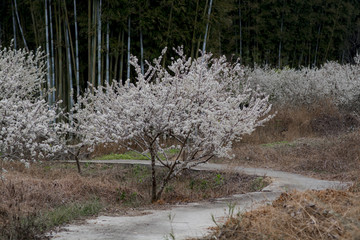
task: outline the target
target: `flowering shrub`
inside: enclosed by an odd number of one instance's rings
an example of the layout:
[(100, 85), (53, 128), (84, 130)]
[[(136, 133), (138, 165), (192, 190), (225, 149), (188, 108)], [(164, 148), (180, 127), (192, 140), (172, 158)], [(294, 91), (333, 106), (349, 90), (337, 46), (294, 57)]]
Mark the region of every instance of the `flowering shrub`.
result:
[(44, 67), (43, 54), (40, 50), (36, 53), (20, 50), (6, 49), (0, 50), (0, 146), (1, 158), (6, 159), (19, 160), (24, 161), (44, 158), (47, 155), (60, 150), (61, 146), (55, 143), (56, 133), (60, 128), (54, 121), (57, 116), (56, 109), (56, 105), (50, 108), (40, 93), (45, 74)]
[[(285, 68), (281, 70), (264, 67), (256, 67), (253, 69), (247, 68), (246, 73), (252, 86), (260, 86), (271, 98), (276, 105), (281, 105), (286, 104), (292, 106), (315, 103), (320, 100), (328, 99), (332, 100), (335, 105), (341, 106), (360, 107), (359, 101), (360, 91), (360, 65), (358, 60), (355, 65), (348, 64), (344, 65), (334, 62), (329, 62), (325, 64), (320, 68), (303, 68), (298, 70)], [(356, 104), (357, 102), (357, 106), (350, 106)]]
[[(74, 119), (79, 128), (79, 133), (85, 137), (85, 141), (90, 144), (102, 142), (117, 142), (129, 148), (133, 148), (143, 153), (149, 153), (152, 164), (152, 201), (158, 200), (167, 182), (183, 170), (197, 165), (206, 162), (214, 156), (225, 156), (229, 157), (228, 152), (233, 141), (239, 139), (242, 135), (251, 133), (256, 127), (261, 125), (272, 116), (266, 117), (271, 107), (266, 96), (259, 92), (249, 88), (247, 84), (243, 79), (243, 70), (239, 64), (229, 64), (224, 57), (217, 59), (208, 54), (194, 60), (185, 57), (181, 48), (176, 50), (180, 57), (173, 60), (169, 67), (169, 71), (161, 66), (161, 57), (154, 60), (154, 66), (148, 63), (148, 70), (143, 76), (136, 57), (131, 58), (137, 74), (136, 84), (127, 83), (123, 86), (117, 83), (96, 89), (93, 94), (89, 89), (78, 102), (74, 110)], [(155, 167), (156, 161), (170, 170), (159, 188), (157, 187)], [(177, 147), (180, 151), (174, 159), (169, 159), (166, 149)]]

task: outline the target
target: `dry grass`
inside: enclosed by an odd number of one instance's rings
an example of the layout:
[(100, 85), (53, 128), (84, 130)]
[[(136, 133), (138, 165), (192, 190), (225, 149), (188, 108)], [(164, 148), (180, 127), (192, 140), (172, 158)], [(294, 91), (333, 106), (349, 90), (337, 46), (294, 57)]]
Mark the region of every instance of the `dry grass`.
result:
[[(255, 191), (259, 191), (257, 185), (258, 177), (229, 172), (217, 172), (209, 173), (198, 171), (192, 171), (186, 170), (183, 174), (173, 181), (166, 187), (164, 196), (163, 197), (163, 201), (173, 203), (184, 202), (203, 201), (203, 200), (216, 198), (233, 195), (235, 194)], [(262, 188), (269, 184), (264, 179)]]
[[(3, 168), (9, 171), (3, 176), (7, 179), (0, 181), (0, 239), (36, 239), (38, 234), (58, 224), (62, 224), (72, 220), (75, 211), (79, 212), (76, 216), (95, 214), (101, 209), (100, 205), (104, 207), (104, 213), (122, 214), (133, 208), (143, 209), (148, 208), (163, 208), (165, 204), (197, 201), (255, 190), (254, 185), (255, 176), (249, 176), (228, 172), (208, 172), (186, 171), (177, 179), (172, 180), (165, 190), (162, 199), (155, 205), (150, 204), (151, 173), (147, 167), (138, 165), (132, 166), (126, 166), (99, 164), (84, 164), (82, 176), (78, 174), (74, 164), (58, 164), (47, 162), (33, 165), (29, 169), (18, 163), (9, 163), (1, 162)], [(164, 172), (159, 169), (159, 179), (163, 176)], [(54, 222), (49, 224), (49, 219)]]
[(331, 101), (324, 100), (317, 104), (294, 107), (290, 107), (274, 108), (273, 112), (276, 112), (276, 116), (272, 119), (263, 127), (257, 129), (250, 135), (244, 137), (242, 143), (259, 144), (283, 141), (292, 141), (300, 138), (309, 137), (320, 137), (339, 134), (352, 130), (360, 126), (360, 120), (357, 114), (353, 112), (345, 111), (332, 104)]
[[(103, 201), (109, 203), (122, 203), (120, 194), (127, 195), (136, 194), (139, 201), (141, 200), (141, 204), (145, 204), (150, 201), (150, 195), (151, 173), (147, 166), (136, 165), (127, 167), (125, 166), (101, 164), (84, 164), (82, 176), (77, 173), (74, 164), (56, 164), (46, 163), (34, 165), (28, 169), (21, 164), (17, 163), (13, 163), (3, 166), (9, 171), (5, 174), (6, 180), (1, 182), (0, 187), (0, 205), (3, 209), (12, 202), (17, 202), (17, 205), (25, 212), (31, 212), (41, 206), (49, 209), (67, 203), (86, 200), (96, 196)], [(163, 201), (168, 202), (172, 202), (174, 197), (188, 199), (185, 201), (193, 201), (208, 198), (213, 198), (230, 194), (251, 191), (251, 182), (257, 177), (230, 172), (206, 172), (192, 171), (188, 170), (178, 177), (170, 182), (164, 193)], [(164, 172), (159, 169), (159, 179), (163, 176)]]
[(0, 181), (0, 239), (38, 239), (38, 234), (57, 224), (65, 223), (77, 216), (93, 214), (100, 210), (102, 202), (108, 202), (115, 199), (116, 187), (121, 187), (120, 183), (108, 178), (95, 178), (93, 179), (78, 175), (74, 169), (54, 168), (48, 165), (35, 165), (28, 169), (21, 164), (17, 163), (3, 163), (3, 167), (9, 171), (3, 176), (7, 179)]
[[(265, 127), (257, 129), (252, 135), (244, 137), (240, 143), (235, 143), (233, 147), (233, 153), (236, 157), (230, 161), (236, 164), (255, 167), (267, 167), (279, 170), (304, 174), (320, 178), (333, 179), (348, 181), (353, 181), (359, 179), (360, 165), (360, 149), (358, 146), (360, 142), (360, 121), (357, 115), (353, 113), (341, 111), (330, 104), (324, 103), (310, 108), (305, 106), (296, 108), (289, 108), (277, 109), (278, 113)], [(225, 159), (216, 159), (217, 162), (230, 162)]]
[(289, 239), (293, 240), (312, 239), (316, 240), (325, 239), (359, 239), (360, 235), (360, 192), (324, 190), (322, 191), (313, 191), (284, 193), (270, 206), (265, 206), (253, 211), (241, 214), (237, 217), (228, 219), (224, 227), (216, 229), (212, 234), (204, 239), (225, 239), (229, 240), (242, 239)]
[[(323, 137), (303, 138), (289, 142), (276, 142), (269, 144), (262, 144), (256, 145), (243, 143), (235, 145), (233, 152), (236, 157), (232, 161), (240, 165), (256, 167), (268, 167), (274, 169), (298, 173), (319, 178), (328, 179), (332, 179), (348, 181), (354, 181), (359, 178), (360, 166), (360, 150), (359, 146), (360, 140), (360, 132), (358, 130), (353, 132), (336, 135), (325, 136)], [(223, 159), (220, 161), (228, 161)]]
[(20, 208), (26, 212), (31, 212), (40, 206), (44, 206), (50, 208), (70, 202), (86, 200), (93, 196), (101, 196), (102, 200), (112, 201), (115, 189), (122, 187), (119, 183), (110, 178), (100, 178), (102, 177), (90, 178), (77, 174), (75, 169), (57, 168), (50, 165), (35, 165), (28, 169), (22, 165), (17, 163), (12, 163), (5, 167), (9, 172), (5, 174), (6, 180), (0, 185), (2, 194), (0, 197), (2, 205), (7, 205), (9, 201), (16, 201)]

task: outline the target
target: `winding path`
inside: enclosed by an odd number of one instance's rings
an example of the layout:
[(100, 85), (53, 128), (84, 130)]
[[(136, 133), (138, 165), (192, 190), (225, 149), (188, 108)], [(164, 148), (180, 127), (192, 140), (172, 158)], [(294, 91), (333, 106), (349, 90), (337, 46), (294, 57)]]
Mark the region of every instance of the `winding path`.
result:
[[(213, 219), (220, 224), (230, 212), (231, 206), (235, 206), (234, 211), (248, 211), (264, 204), (272, 202), (275, 199), (283, 192), (291, 190), (304, 190), (313, 189), (318, 190), (330, 188), (337, 189), (341, 189), (345, 188), (350, 184), (336, 181), (328, 181), (311, 178), (300, 175), (267, 169), (259, 168), (246, 168), (234, 166), (232, 170), (247, 174), (271, 177), (274, 181), (260, 192), (235, 195), (230, 197), (222, 198), (207, 202), (195, 203), (184, 205), (175, 205), (169, 210), (157, 210), (147, 211), (145, 215), (137, 216), (122, 216), (118, 217), (100, 216), (95, 219), (87, 220), (85, 224), (79, 225), (69, 225), (65, 226), (64, 230), (52, 235), (53, 239), (70, 240), (80, 240), (84, 239), (93, 240), (104, 239), (108, 240), (112, 239), (137, 240), (151, 240), (172, 239), (171, 235), (175, 236), (175, 240), (185, 239), (191, 237), (201, 237), (207, 233), (209, 228), (215, 226)], [(97, 163), (134, 164), (150, 164), (150, 161), (138, 160), (93, 160), (84, 162)], [(192, 169), (201, 170), (224, 170), (229, 169), (229, 165), (207, 163)]]

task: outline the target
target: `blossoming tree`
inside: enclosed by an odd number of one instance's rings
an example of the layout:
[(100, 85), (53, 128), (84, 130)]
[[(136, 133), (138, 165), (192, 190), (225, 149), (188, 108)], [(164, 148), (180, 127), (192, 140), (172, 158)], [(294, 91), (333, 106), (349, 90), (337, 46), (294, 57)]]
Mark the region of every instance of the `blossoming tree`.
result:
[(41, 92), (41, 84), (43, 83), (45, 74), (44, 67), (44, 55), (40, 50), (35, 53), (24, 50), (4, 49), (0, 50), (0, 152), (3, 159), (19, 160), (27, 163), (27, 160), (35, 159), (41, 159), (61, 149), (62, 144), (57, 144), (57, 132), (61, 127), (54, 121), (58, 114), (55, 105), (50, 108)]
[[(121, 145), (138, 151), (149, 157), (151, 161), (152, 179), (152, 202), (157, 201), (160, 197), (167, 183), (182, 171), (208, 161), (215, 156), (229, 157), (228, 153), (234, 140), (240, 139), (242, 135), (251, 133), (256, 127), (261, 125), (272, 116), (267, 116), (271, 106), (268, 102), (268, 98), (259, 92), (249, 88), (246, 82), (242, 82), (243, 71), (239, 64), (231, 64), (227, 62), (225, 57), (213, 58), (211, 54), (204, 54), (199, 58), (193, 60), (185, 57), (180, 47), (177, 51), (179, 58), (173, 59), (171, 65), (164, 69), (160, 64), (162, 57), (155, 59), (153, 64), (147, 63), (148, 71), (143, 74), (136, 58), (132, 57), (132, 64), (135, 68), (137, 75), (135, 84), (128, 82), (124, 85), (117, 83), (98, 88), (94, 92), (89, 90), (80, 98), (74, 110), (74, 119), (81, 134), (89, 144), (115, 142)], [(157, 183), (155, 167), (156, 163), (168, 168), (167, 173), (161, 182)], [(170, 158), (167, 149), (176, 147), (179, 151), (175, 157)]]

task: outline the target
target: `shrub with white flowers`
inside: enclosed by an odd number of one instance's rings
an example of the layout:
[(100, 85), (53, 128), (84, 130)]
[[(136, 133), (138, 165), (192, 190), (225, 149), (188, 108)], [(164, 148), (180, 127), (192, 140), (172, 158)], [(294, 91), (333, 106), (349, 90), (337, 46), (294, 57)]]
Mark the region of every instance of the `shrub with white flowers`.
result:
[(44, 67), (44, 55), (40, 50), (35, 53), (22, 50), (18, 50), (3, 48), (0, 52), (0, 150), (2, 159), (19, 160), (28, 164), (28, 160), (41, 159), (61, 149), (61, 145), (56, 144), (56, 131), (60, 130), (58, 124), (54, 121), (58, 115), (56, 105), (49, 107), (41, 93), (41, 84), (43, 83), (45, 74)]
[(252, 69), (247, 67), (246, 71), (246, 75), (249, 79), (251, 86), (260, 86), (266, 93), (270, 95), (274, 104), (279, 105), (287, 105), (292, 106), (313, 104), (319, 101), (326, 99), (330, 100), (336, 105), (342, 107), (344, 106), (360, 110), (360, 62), (358, 56), (353, 64), (341, 64), (334, 62), (328, 62), (319, 68), (309, 68), (293, 69), (287, 68), (281, 69), (274, 69), (266, 67), (261, 67), (257, 66)]
[[(135, 68), (137, 75), (135, 84), (128, 82), (124, 85), (117, 83), (93, 90), (88, 90), (84, 96), (80, 98), (74, 109), (74, 121), (78, 126), (78, 130), (88, 144), (116, 142), (128, 148), (134, 149), (149, 157), (151, 161), (152, 175), (152, 201), (158, 201), (167, 183), (184, 170), (206, 162), (214, 156), (230, 157), (228, 153), (233, 141), (240, 139), (242, 135), (250, 133), (272, 117), (267, 115), (271, 107), (266, 96), (260, 92), (249, 88), (243, 77), (243, 70), (239, 64), (231, 64), (227, 62), (225, 57), (213, 58), (211, 54), (205, 54), (197, 59), (185, 58), (181, 47), (177, 51), (179, 58), (173, 59), (169, 68), (163, 68), (161, 64), (161, 57), (154, 60), (154, 64), (147, 63), (148, 71), (143, 75), (140, 67), (136, 58), (132, 57), (132, 64)], [(169, 170), (161, 183), (157, 183), (155, 166), (156, 162)], [(170, 159), (168, 155), (168, 148), (178, 148), (177, 156)]]

